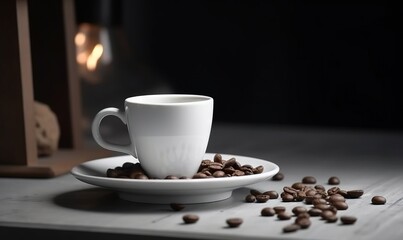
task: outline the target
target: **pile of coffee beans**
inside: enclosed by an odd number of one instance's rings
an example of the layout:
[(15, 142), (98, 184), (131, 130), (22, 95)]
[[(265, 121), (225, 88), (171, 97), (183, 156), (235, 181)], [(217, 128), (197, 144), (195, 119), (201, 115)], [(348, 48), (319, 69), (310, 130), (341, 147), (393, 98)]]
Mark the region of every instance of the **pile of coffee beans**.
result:
[[(217, 153), (212, 160), (208, 159), (202, 160), (197, 173), (191, 179), (214, 178), (229, 177), (244, 176), (263, 173), (264, 167), (260, 165), (255, 167), (248, 164), (243, 165), (238, 162), (235, 157), (225, 160), (222, 157), (222, 155)], [(107, 177), (116, 178), (143, 179), (151, 179), (147, 174), (145, 170), (142, 168), (140, 163), (125, 162), (122, 166), (118, 166), (114, 168), (107, 169), (106, 174)], [(164, 178), (166, 179), (189, 179), (185, 177), (169, 175)]]

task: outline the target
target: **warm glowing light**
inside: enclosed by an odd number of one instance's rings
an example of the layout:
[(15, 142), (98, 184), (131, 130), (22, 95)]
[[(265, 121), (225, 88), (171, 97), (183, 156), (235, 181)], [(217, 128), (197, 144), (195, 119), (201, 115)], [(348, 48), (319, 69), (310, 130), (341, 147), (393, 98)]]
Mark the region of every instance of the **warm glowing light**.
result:
[(77, 33), (75, 37), (75, 44), (78, 46), (80, 46), (84, 44), (86, 40), (86, 37), (84, 33), (80, 32), (81, 33)]
[(88, 55), (87, 57), (87, 53), (83, 52), (78, 54), (77, 53), (76, 60), (77, 62), (82, 65), (85, 65), (87, 61)]
[(94, 71), (96, 69), (97, 63), (99, 59), (102, 55), (103, 51), (103, 47), (101, 44), (97, 44), (94, 48), (91, 53), (88, 57), (86, 65), (87, 65), (87, 69), (90, 71)]

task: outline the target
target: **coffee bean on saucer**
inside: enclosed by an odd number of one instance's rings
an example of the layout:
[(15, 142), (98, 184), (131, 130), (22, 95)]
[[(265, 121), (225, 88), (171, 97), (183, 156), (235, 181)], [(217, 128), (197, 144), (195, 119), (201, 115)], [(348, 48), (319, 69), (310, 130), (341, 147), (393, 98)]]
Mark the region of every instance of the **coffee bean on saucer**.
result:
[(333, 176), (328, 179), (328, 184), (331, 185), (336, 185), (340, 184), (340, 180), (337, 176)]
[(183, 216), (183, 219), (184, 223), (188, 224), (195, 223), (199, 220), (199, 216), (194, 214), (187, 214)]
[(375, 196), (371, 199), (372, 203), (372, 204), (377, 205), (381, 205), (386, 203), (386, 198), (382, 196)]
[(119, 175), (117, 171), (115, 169), (109, 168), (106, 173), (107, 177), (113, 178), (117, 178)]
[(218, 153), (216, 155), (215, 153), (213, 160), (214, 162), (223, 163), (222, 155)]
[(235, 228), (240, 226), (243, 222), (244, 221), (240, 218), (230, 218), (226, 220), (227, 225), (231, 228)]
[(280, 172), (278, 172), (278, 173), (274, 175), (271, 179), (274, 181), (280, 181), (284, 179), (284, 174)]
[(178, 211), (180, 211), (184, 209), (185, 207), (185, 205), (178, 203), (171, 203), (170, 206), (173, 210)]

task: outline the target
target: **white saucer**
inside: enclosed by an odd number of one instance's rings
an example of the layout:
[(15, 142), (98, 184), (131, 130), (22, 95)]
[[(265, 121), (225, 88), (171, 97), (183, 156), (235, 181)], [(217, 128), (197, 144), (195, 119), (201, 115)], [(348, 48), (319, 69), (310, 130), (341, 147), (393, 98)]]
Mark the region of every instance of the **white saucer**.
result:
[[(261, 165), (264, 167), (264, 171), (259, 174), (249, 175), (234, 177), (199, 179), (178, 179), (174, 180), (162, 179), (152, 179), (144, 180), (134, 179), (114, 178), (106, 177), (106, 172), (108, 168), (114, 168), (121, 165), (126, 162), (131, 162), (135, 163), (139, 161), (130, 155), (105, 158), (85, 162), (75, 167), (71, 170), (71, 174), (79, 180), (89, 184), (118, 191), (120, 198), (134, 202), (168, 204), (169, 203), (181, 203), (185, 204), (211, 202), (223, 200), (232, 196), (232, 190), (269, 179), (279, 171), (279, 166), (269, 161), (237, 155), (221, 154), (224, 160), (233, 157), (242, 164), (249, 164), (255, 167)], [(206, 153), (205, 159), (213, 159), (215, 153)]]

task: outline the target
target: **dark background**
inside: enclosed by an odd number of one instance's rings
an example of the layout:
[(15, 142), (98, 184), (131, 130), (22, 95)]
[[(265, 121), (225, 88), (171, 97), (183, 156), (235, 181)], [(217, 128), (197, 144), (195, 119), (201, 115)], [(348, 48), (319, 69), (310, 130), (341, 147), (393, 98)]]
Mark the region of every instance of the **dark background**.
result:
[(122, 30), (126, 39), (124, 55), (128, 54), (119, 66), (119, 74), (99, 86), (90, 86), (83, 84), (83, 100), (87, 102), (90, 115), (110, 105), (122, 108), (125, 97), (142, 94), (171, 92), (180, 93), (195, 93), (209, 95), (215, 99), (214, 121), (221, 122), (315, 126), (403, 130), (403, 73), (402, 29), (403, 12), (397, 1), (224, 1), (187, 1), (123, 0), (113, 2), (112, 6), (106, 1), (76, 1), (77, 23), (92, 22)]

